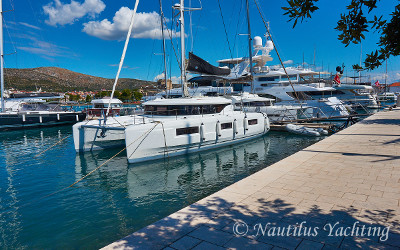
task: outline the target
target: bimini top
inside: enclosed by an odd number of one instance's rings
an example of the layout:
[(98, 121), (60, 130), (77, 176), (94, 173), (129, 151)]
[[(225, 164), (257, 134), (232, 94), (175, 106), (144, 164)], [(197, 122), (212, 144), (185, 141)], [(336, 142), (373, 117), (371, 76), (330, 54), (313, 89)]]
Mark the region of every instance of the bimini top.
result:
[(186, 97), (188, 98), (183, 98), (163, 99), (159, 98), (143, 103), (143, 106), (171, 106), (169, 105), (179, 106), (186, 105), (184, 106), (193, 105), (225, 105), (230, 104), (233, 102), (231, 100), (226, 98), (220, 97)]
[(252, 94), (247, 92), (245, 92), (241, 94), (243, 95), (236, 96), (232, 96), (232, 99), (234, 99), (236, 103), (237, 102), (241, 102), (245, 103), (250, 102), (264, 102), (275, 101), (275, 99), (269, 98), (261, 97), (256, 94)]
[(348, 84), (343, 84), (339, 85), (335, 84), (337, 85), (333, 85), (335, 89), (340, 90), (345, 90), (360, 89), (364, 89), (373, 90), (373, 87), (368, 85), (364, 85)]
[[(109, 104), (110, 102), (110, 98), (101, 98), (103, 99), (98, 99), (92, 100), (91, 104)], [(112, 99), (111, 100), (111, 104), (122, 104), (122, 101), (118, 99), (114, 98)]]

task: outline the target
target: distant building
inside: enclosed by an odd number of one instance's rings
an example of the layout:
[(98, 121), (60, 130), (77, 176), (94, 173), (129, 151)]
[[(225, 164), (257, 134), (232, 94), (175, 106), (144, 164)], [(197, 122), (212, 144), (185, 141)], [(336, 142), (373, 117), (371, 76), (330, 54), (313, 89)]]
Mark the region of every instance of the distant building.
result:
[(172, 83), (173, 82), (169, 79), (167, 79), (167, 88), (165, 88), (165, 79), (160, 79), (157, 81), (157, 85), (159, 89), (165, 89), (169, 90), (173, 88)]
[(389, 88), (390, 92), (395, 92), (399, 93), (400, 91), (400, 82), (396, 82), (394, 83), (390, 85), (389, 84)]

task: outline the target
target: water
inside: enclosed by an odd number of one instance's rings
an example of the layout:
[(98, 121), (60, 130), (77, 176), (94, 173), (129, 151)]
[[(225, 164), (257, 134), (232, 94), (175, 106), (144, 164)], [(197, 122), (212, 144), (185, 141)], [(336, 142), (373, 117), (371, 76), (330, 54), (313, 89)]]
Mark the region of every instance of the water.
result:
[[(114, 150), (76, 155), (73, 146), (71, 126), (64, 127), (6, 132), (0, 133), (0, 249), (11, 248), (74, 248), (95, 249), (106, 245), (160, 219), (269, 165), (314, 143), (321, 139), (293, 135), (282, 132), (271, 132), (261, 138), (242, 144), (211, 151), (171, 159), (167, 161), (159, 161), (128, 166), (124, 152), (72, 188), (62, 190), (99, 166), (120, 150)], [(58, 145), (39, 156), (36, 156), (66, 136), (70, 136)]]

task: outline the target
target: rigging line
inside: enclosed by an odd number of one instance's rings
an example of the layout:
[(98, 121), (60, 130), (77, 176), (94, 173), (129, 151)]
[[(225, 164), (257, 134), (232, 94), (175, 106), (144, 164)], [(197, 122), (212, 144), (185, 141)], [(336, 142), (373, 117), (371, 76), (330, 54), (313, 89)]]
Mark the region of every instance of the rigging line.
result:
[[(197, 36), (199, 29), (200, 25), (196, 25), (196, 28), (195, 33), (193, 39), (195, 41), (197, 41)], [(198, 17), (197, 23), (200, 23), (198, 22), (202, 19), (203, 11), (200, 11), (199, 19)], [(200, 4), (202, 4), (201, 2), (200, 0)], [(202, 9), (202, 6), (201, 7)]]
[(154, 52), (155, 43), (156, 39), (153, 39), (152, 51), (151, 52), (149, 64), (147, 71), (147, 75), (146, 79), (149, 79), (151, 67), (153, 58)]
[[(189, 51), (193, 52), (193, 43), (194, 43), (193, 39), (193, 35), (192, 20), (192, 11), (189, 11), (189, 20), (190, 32), (191, 46), (191, 50)], [(192, 3), (191, 5), (192, 1), (190, 0), (189, 1), (189, 9), (193, 8), (192, 7)]]
[[(4, 16), (3, 18), (3, 23), (7, 32), (8, 35), (11, 41), (11, 43), (14, 49), (14, 52), (10, 54), (18, 53), (17, 52), (15, 45), (15, 44), (10, 33), (6, 22), (5, 21)], [(6, 55), (8, 54), (3, 54)]]
[[(233, 49), (237, 48), (236, 47), (236, 43), (238, 35), (239, 26), (240, 22), (240, 18), (238, 18), (238, 20), (236, 28), (235, 37)], [(241, 15), (242, 8), (243, 6), (243, 0), (241, 0), (239, 12), (238, 17), (242, 16)]]
[(288, 74), (285, 66), (284, 65), (279, 53), (278, 52), (277, 48), (276, 50), (275, 42), (274, 42), (270, 32), (267, 24), (265, 20), (263, 15), (262, 15), (261, 11), (257, 2), (257, 0), (254, 0), (256, 6), (258, 10), (263, 22), (269, 36), (275, 48), (275, 50), (278, 56), (280, 62), (284, 70), (290, 84), (294, 92), (296, 98), (299, 103), (301, 108), (302, 108), (302, 104), (297, 93), (294, 88), (293, 83), (292, 83), (290, 78)]
[[(53, 60), (54, 58), (54, 61), (57, 66), (59, 65), (59, 61), (55, 55), (56, 55), (55, 47), (56, 46), (51, 43), (47, 43), (50, 45), (49, 48), (52, 55), (54, 55)], [(42, 20), (36, 14), (32, 5), (31, 0), (28, 0), (29, 5), (33, 14), (35, 20), (35, 24), (39, 26), (39, 21), (37, 20)], [(40, 39), (41, 37), (42, 41), (48, 42), (49, 40), (45, 38), (45, 37), (43, 34), (43, 30), (41, 29), (39, 29)], [(35, 62), (38, 67), (39, 65), (36, 60), (36, 58), (35, 57)]]
[(162, 0), (159, 0), (160, 8), (160, 18), (162, 33), (162, 41), (163, 59), (164, 73), (165, 89), (167, 97), (168, 97), (168, 90), (167, 73), (167, 68), (166, 51), (166, 47), (164, 29), (164, 23), (163, 18), (164, 20), (164, 15), (162, 5)]
[(231, 48), (229, 41), (228, 33), (227, 32), (225, 23), (223, 15), (222, 10), (220, 3), (220, 0), (217, 0), (220, 12), (220, 13), (222, 20), (223, 24), (226, 37), (226, 38), (228, 45), (229, 50), (231, 57), (232, 59), (233, 57), (233, 56)]
[[(233, 22), (235, 18), (234, 17), (233, 19), (234, 15), (235, 8), (232, 8), (232, 11), (230, 16), (230, 20), (228, 24), (228, 27), (231, 27), (232, 23)], [(231, 6), (237, 6), (237, 4), (236, 4), (238, 0), (233, 0), (235, 1), (231, 3), (234, 4)]]
[[(175, 47), (173, 43), (172, 30), (172, 27), (171, 29), (171, 30), (168, 30), (168, 34), (170, 38), (171, 44), (171, 46), (174, 52), (176, 60), (177, 60), (178, 65), (181, 71), (181, 68), (177, 53), (175, 49)], [(171, 27), (173, 26), (174, 20), (174, 18), (171, 25)], [(164, 19), (165, 21), (165, 18)]]

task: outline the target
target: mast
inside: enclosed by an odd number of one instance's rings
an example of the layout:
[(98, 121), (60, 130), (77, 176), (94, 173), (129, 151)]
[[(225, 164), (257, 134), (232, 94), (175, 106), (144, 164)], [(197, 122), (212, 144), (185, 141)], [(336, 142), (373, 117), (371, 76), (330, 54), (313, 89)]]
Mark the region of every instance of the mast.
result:
[(127, 36), (124, 47), (122, 55), (120, 61), (119, 66), (115, 80), (112, 91), (107, 109), (104, 120), (105, 121), (107, 116), (108, 116), (110, 110), (111, 102), (113, 98), (116, 86), (118, 82), (119, 77), (124, 61), (126, 53), (130, 38), (133, 26), (134, 20), (135, 14), (136, 16), (137, 9), (139, 2), (139, 0), (136, 0), (133, 13), (132, 15), (130, 24)]
[(162, 37), (163, 41), (162, 46), (163, 50), (164, 68), (164, 78), (166, 89), (166, 96), (168, 99), (168, 92), (167, 75), (167, 70), (166, 53), (166, 45), (164, 33), (164, 25), (163, 21), (164, 17), (162, 6), (162, 0), (159, 0), (160, 8), (161, 27), (162, 31)]
[(0, 19), (1, 17), (0, 24), (0, 64), (1, 74), (0, 72), (1, 84), (1, 111), (4, 112), (5, 112), (4, 93), (4, 61), (3, 34), (3, 15), (2, 0), (0, 0)]
[(385, 77), (385, 92), (387, 92), (387, 60), (386, 58), (386, 62)]
[[(360, 42), (360, 62), (359, 66), (361, 67), (362, 61), (362, 42)], [(360, 68), (358, 74), (359, 72), (359, 85), (361, 82), (361, 71)]]
[(185, 34), (184, 15), (184, 0), (180, 0), (180, 4), (179, 8), (180, 14), (180, 26), (181, 50), (181, 75), (182, 93), (182, 97), (188, 97), (189, 95), (186, 83), (186, 76), (185, 57)]
[(246, 0), (247, 15), (248, 33), (249, 58), (250, 67), (251, 83), (251, 93), (254, 93), (253, 75), (253, 63), (252, 56), (253, 58), (252, 51), (252, 47), (251, 40), (252, 42), (251, 33), (250, 17), (249, 14), (249, 0)]

